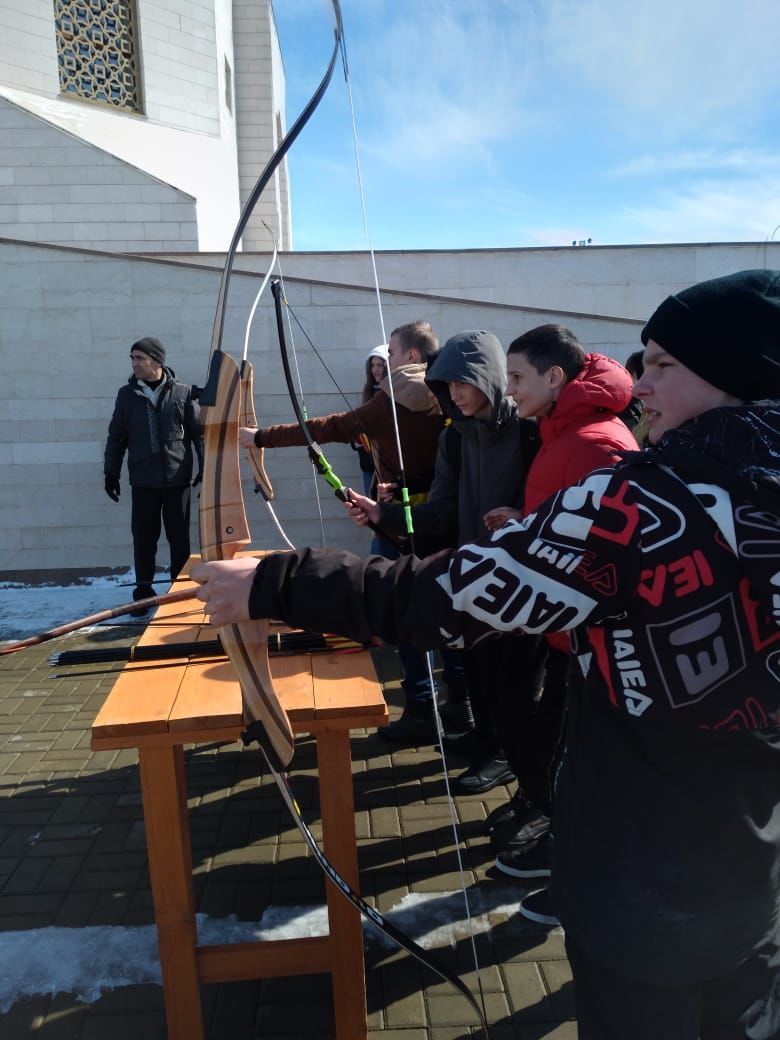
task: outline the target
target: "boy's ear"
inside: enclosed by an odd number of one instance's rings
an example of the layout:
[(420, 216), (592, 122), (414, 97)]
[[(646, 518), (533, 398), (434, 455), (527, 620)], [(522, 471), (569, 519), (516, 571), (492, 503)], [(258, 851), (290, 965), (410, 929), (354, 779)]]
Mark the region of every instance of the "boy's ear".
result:
[(567, 378), (565, 373), (561, 366), (553, 365), (548, 372), (548, 377), (550, 388), (553, 390), (559, 391), (567, 382)]

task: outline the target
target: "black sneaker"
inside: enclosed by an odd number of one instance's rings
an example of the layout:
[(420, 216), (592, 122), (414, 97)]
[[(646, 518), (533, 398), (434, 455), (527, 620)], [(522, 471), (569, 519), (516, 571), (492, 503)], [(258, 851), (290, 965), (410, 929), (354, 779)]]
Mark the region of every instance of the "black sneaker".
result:
[[(134, 602), (148, 599), (154, 597), (155, 591), (151, 585), (139, 585), (134, 589), (133, 598)], [(134, 609), (130, 612), (130, 616), (140, 618), (147, 616), (150, 612), (151, 608), (147, 606)]]
[(522, 849), (514, 849), (500, 852), (495, 863), (496, 868), (503, 873), (513, 877), (522, 878), (545, 878), (551, 875), (549, 843), (545, 839), (541, 840)]
[(495, 826), (490, 833), (490, 840), (492, 848), (497, 852), (523, 847), (542, 838), (549, 831), (550, 819), (528, 801), (522, 812), (515, 817)]
[(506, 758), (501, 755), (495, 755), (473, 765), (467, 770), (456, 778), (452, 786), (455, 792), (461, 794), (477, 794), (486, 792), (501, 784), (510, 782), (516, 778), (508, 765)]
[(515, 818), (525, 805), (527, 800), (519, 787), (508, 802), (503, 803), (489, 813), (486, 818), (484, 825), (485, 833), (488, 834), (498, 825)]
[(383, 727), (379, 728), (377, 733), (380, 738), (389, 742), (404, 743), (417, 746), (430, 743), (436, 739), (436, 732), (435, 723), (430, 712), (426, 715), (415, 715), (406, 707), (400, 718)]
[(527, 895), (520, 901), (519, 910), (524, 917), (533, 922), (548, 927), (560, 927), (560, 922), (552, 909), (550, 901), (549, 890), (545, 888)]

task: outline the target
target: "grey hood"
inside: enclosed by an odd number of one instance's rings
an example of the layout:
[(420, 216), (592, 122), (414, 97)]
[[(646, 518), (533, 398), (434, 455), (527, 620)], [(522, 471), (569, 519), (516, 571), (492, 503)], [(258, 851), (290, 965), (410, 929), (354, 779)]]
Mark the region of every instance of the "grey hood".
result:
[(487, 331), (467, 330), (450, 337), (429, 364), (425, 381), (438, 401), (444, 415), (454, 421), (464, 421), (465, 417), (453, 402), (448, 389), (448, 382), (462, 382), (478, 388), (491, 403), (491, 412), (486, 425), (495, 428), (516, 412), (514, 402), (504, 396), (506, 381), (506, 358), (501, 343), (495, 335)]

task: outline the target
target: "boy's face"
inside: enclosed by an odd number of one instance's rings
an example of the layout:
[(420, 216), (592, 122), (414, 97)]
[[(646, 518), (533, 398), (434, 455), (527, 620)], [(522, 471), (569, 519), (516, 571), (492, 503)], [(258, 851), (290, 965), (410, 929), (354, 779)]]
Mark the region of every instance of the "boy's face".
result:
[(507, 372), (507, 387), (506, 392), (516, 403), (521, 418), (539, 418), (549, 413), (565, 380), (562, 369), (558, 366), (553, 366), (544, 373), (539, 373), (534, 366), (530, 364), (523, 353), (513, 353), (508, 355), (506, 360)]
[(388, 362), (390, 370), (393, 371), (403, 365), (415, 363), (419, 363), (419, 353), (413, 348), (405, 348), (398, 336), (391, 336), (388, 345)]
[(642, 402), (648, 425), (648, 440), (654, 445), (666, 431), (672, 429), (712, 408), (737, 405), (743, 402), (712, 385), (665, 351), (652, 338), (647, 345), (644, 356), (644, 373), (634, 386), (634, 393)]
[(488, 418), (491, 410), (491, 404), (486, 395), (476, 387), (468, 383), (455, 381), (447, 383), (451, 399), (465, 417)]

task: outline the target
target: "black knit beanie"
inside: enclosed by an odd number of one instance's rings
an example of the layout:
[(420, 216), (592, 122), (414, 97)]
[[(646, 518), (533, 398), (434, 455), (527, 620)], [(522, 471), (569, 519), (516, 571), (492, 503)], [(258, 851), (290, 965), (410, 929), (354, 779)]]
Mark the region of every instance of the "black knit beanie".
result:
[(162, 365), (164, 365), (166, 354), (165, 348), (161, 342), (156, 338), (152, 337), (145, 337), (134, 343), (131, 348), (131, 351), (136, 350), (144, 353)]
[(769, 270), (749, 270), (699, 283), (667, 298), (655, 311), (640, 334), (646, 347), (650, 339), (712, 385), (743, 401), (780, 398), (780, 272)]

